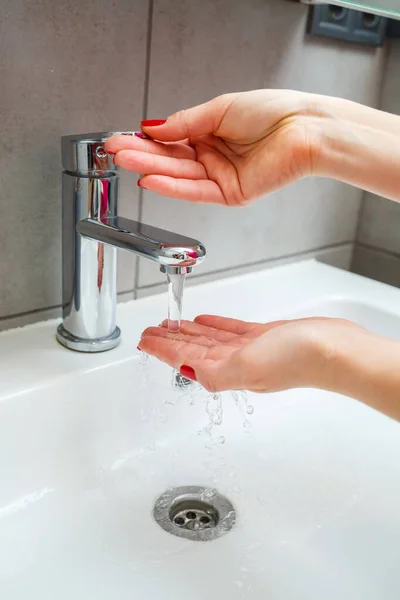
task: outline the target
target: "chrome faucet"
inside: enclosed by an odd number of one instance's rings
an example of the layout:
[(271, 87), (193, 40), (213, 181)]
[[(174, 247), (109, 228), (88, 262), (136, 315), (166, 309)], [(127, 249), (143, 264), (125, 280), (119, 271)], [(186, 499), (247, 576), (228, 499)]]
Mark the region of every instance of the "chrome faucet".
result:
[(119, 343), (121, 333), (116, 324), (117, 278), (117, 247), (157, 262), (162, 272), (169, 274), (190, 273), (193, 268), (205, 258), (205, 247), (196, 240), (118, 216), (119, 177), (118, 168), (113, 163), (112, 157), (105, 152), (103, 144), (113, 133), (95, 133), (62, 137), (62, 250), (63, 272), (63, 321), (57, 329), (57, 340), (69, 349), (85, 352), (98, 352), (111, 349)]

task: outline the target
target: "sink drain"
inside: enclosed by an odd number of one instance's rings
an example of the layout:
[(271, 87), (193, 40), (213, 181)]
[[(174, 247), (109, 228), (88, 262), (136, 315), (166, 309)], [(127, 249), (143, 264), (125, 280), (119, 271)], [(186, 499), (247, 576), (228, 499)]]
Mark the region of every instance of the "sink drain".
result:
[(236, 514), (233, 506), (229, 500), (219, 493), (216, 489), (196, 486), (187, 486), (169, 489), (157, 499), (153, 511), (156, 522), (167, 532), (177, 536), (195, 541), (209, 541), (221, 536), (231, 530), (235, 522)]

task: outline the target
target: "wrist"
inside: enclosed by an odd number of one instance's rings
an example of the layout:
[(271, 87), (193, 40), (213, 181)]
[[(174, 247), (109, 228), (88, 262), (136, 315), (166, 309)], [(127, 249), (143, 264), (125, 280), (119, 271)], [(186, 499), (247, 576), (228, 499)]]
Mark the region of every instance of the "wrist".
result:
[(313, 141), (313, 175), (332, 178), (394, 200), (400, 200), (400, 134), (400, 118), (371, 108), (364, 107), (348, 101), (327, 97), (313, 97), (309, 120), (310, 137)]
[(400, 421), (400, 343), (378, 337), (366, 330), (357, 326), (348, 331), (348, 335), (342, 335), (340, 339), (334, 340), (334, 351), (331, 350), (330, 358), (326, 368), (324, 385), (325, 389), (345, 395), (360, 401), (381, 412)]

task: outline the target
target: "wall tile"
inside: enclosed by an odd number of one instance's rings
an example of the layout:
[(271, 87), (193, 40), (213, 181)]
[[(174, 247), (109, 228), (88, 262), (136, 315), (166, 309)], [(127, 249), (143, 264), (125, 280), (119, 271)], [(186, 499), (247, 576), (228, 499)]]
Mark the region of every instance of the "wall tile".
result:
[(365, 247), (357, 243), (355, 246), (351, 270), (356, 273), (400, 288), (400, 257), (378, 249)]
[[(61, 315), (61, 307), (55, 307), (21, 314), (16, 314), (0, 319), (0, 332), (5, 330), (12, 329), (34, 324), (38, 322), (47, 321), (51, 319), (58, 319)], [(56, 326), (54, 326), (54, 333), (56, 330)]]
[[(86, 0), (79, 2), (68, 0), (35, 2), (31, 0), (3, 0), (0, 24), (0, 68), (2, 84), (0, 99), (0, 113), (3, 151), (0, 156), (1, 213), (0, 236), (4, 258), (0, 262), (0, 316), (26, 312), (59, 304), (61, 300), (60, 138), (62, 134), (130, 128), (135, 127), (141, 118), (144, 86), (148, 1), (144, 0)], [(137, 187), (124, 183), (125, 197), (121, 200), (126, 213), (133, 217), (137, 214)], [(124, 260), (120, 273), (120, 290), (133, 289), (133, 260)]]
[[(224, 92), (265, 87), (291, 88), (346, 97), (372, 105), (377, 104), (385, 55), (384, 51), (355, 47), (340, 43), (304, 37), (308, 8), (301, 4), (268, 0), (155, 0), (154, 10), (148, 109), (148, 118), (161, 118), (179, 109), (199, 103)], [(302, 181), (245, 211), (200, 205), (195, 206), (174, 200), (157, 197), (149, 192), (144, 195), (143, 221), (191, 235), (202, 240), (208, 248), (209, 256), (201, 272), (215, 271), (309, 249), (354, 239), (362, 192), (336, 182), (319, 179)], [(157, 267), (140, 261), (138, 286), (145, 286), (161, 281)]]
[[(50, 319), (60, 319), (62, 316), (62, 310), (61, 306), (57, 306), (19, 314), (14, 314), (10, 316), (0, 318), (0, 331), (10, 330), (9, 329), (21, 327), (39, 322), (46, 321)], [(119, 292), (117, 296), (117, 302), (120, 303), (130, 301), (136, 297), (135, 291), (130, 290), (129, 292)], [(54, 330), (57, 329), (55, 325)]]
[[(144, 195), (144, 219), (157, 226), (195, 237), (205, 244), (208, 255), (202, 265), (198, 267), (199, 273), (218, 271), (228, 268), (306, 251), (310, 249), (353, 240), (355, 236), (360, 196), (360, 191), (327, 179), (310, 179), (303, 180), (244, 209), (231, 209), (221, 206), (196, 205), (177, 200), (167, 200), (149, 192)], [(140, 286), (150, 285), (165, 280), (156, 264), (142, 259), (139, 264)]]
[(381, 198), (372, 194), (366, 193), (363, 201), (357, 237), (357, 241), (361, 243), (394, 252), (400, 252), (400, 204), (387, 199)]

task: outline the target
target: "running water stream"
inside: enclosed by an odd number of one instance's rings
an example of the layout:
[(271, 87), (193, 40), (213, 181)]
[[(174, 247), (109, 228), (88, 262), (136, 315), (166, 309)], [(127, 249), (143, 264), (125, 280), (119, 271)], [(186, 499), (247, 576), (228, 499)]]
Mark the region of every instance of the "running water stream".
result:
[(183, 293), (186, 276), (185, 274), (167, 274), (168, 286), (168, 332), (179, 334), (182, 312)]
[[(222, 444), (226, 441), (224, 436), (215, 436), (215, 428), (223, 424), (223, 403), (221, 394), (204, 393), (204, 389), (200, 385), (185, 378), (175, 369), (172, 374), (172, 388), (177, 391), (179, 399), (182, 396), (188, 396), (190, 404), (193, 404), (194, 398), (200, 391), (204, 399), (205, 409), (208, 419), (208, 423), (199, 432), (200, 435), (205, 435), (208, 440), (208, 444)], [(178, 335), (180, 331), (182, 312), (183, 294), (186, 274), (167, 274), (168, 286), (168, 332), (174, 334)], [(246, 429), (252, 427), (248, 417), (254, 412), (254, 407), (248, 402), (247, 393), (244, 391), (231, 391), (230, 393), (238, 409), (243, 425)], [(146, 355), (142, 355), (141, 360), (142, 374), (144, 386), (149, 386), (150, 380), (148, 370), (148, 363)], [(166, 401), (171, 404), (172, 402)]]

